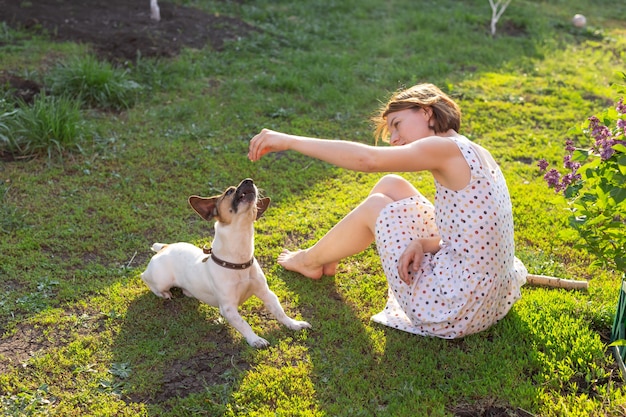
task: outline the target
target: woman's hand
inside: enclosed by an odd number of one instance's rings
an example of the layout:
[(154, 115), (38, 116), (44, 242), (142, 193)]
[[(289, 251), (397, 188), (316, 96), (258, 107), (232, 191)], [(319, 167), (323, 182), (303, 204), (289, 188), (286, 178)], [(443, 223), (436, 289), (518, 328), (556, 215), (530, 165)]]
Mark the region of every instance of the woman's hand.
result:
[(418, 239), (412, 241), (407, 247), (400, 257), (398, 263), (398, 270), (400, 278), (408, 285), (410, 285), (412, 278), (410, 274), (418, 271), (424, 256), (424, 249), (421, 241)]
[(263, 129), (260, 133), (253, 137), (251, 141), (250, 141), (248, 157), (251, 161), (256, 161), (269, 152), (274, 152), (283, 151), (288, 149), (288, 143), (290, 136), (282, 133), (277, 132), (267, 129)]

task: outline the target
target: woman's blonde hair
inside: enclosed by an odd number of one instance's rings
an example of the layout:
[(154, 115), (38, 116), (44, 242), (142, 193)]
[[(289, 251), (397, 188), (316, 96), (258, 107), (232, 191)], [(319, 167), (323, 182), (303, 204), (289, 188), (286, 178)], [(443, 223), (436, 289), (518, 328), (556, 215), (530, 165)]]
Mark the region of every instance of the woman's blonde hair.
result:
[(429, 109), (433, 112), (430, 121), (430, 126), (437, 134), (446, 132), (452, 128), (459, 133), (461, 120), (461, 111), (458, 105), (446, 94), (433, 84), (425, 83), (413, 86), (407, 89), (400, 90), (394, 93), (385, 105), (381, 106), (377, 115), (372, 118), (374, 125), (374, 135), (377, 142), (379, 138), (384, 141), (388, 141), (390, 133), (387, 126), (387, 116), (392, 113), (407, 109)]

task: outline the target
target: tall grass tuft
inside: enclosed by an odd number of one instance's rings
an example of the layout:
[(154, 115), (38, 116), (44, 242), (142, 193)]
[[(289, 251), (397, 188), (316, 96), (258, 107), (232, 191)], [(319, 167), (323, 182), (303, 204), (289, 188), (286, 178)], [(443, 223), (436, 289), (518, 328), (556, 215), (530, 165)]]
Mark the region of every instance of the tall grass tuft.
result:
[(6, 22), (0, 22), (0, 42), (7, 43), (9, 43), (13, 41), (15, 37), (12, 30), (11, 29), (7, 24)]
[(82, 100), (86, 105), (100, 109), (120, 111), (132, 107), (135, 103), (141, 91), (141, 86), (130, 78), (127, 71), (113, 67), (110, 63), (101, 61), (90, 55), (71, 58), (67, 63), (59, 63), (48, 75), (46, 82), (53, 94), (58, 95), (64, 94)]
[(0, 98), (0, 151), (4, 148), (8, 148), (10, 140), (10, 134), (9, 119), (14, 115), (16, 111), (8, 104), (6, 100)]
[(15, 111), (3, 114), (4, 120), (1, 127), (5, 133), (0, 135), (0, 139), (4, 139), (0, 144), (4, 147), (3, 151), (20, 156), (32, 156), (46, 154), (50, 160), (56, 155), (61, 156), (65, 151), (79, 149), (82, 138), (82, 115), (79, 101), (63, 96), (50, 96), (41, 94), (35, 98), (32, 106), (20, 100)]

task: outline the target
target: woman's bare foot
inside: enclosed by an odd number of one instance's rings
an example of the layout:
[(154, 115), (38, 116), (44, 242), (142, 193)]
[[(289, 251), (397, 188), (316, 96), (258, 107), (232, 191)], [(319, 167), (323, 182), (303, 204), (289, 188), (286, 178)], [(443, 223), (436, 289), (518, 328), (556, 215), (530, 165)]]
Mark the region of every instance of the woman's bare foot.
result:
[(338, 267), (338, 262), (332, 262), (334, 263), (325, 264), (323, 267), (323, 275), (330, 276), (334, 276), (336, 273), (337, 265)]
[(325, 273), (323, 264), (319, 266), (306, 264), (306, 251), (304, 250), (291, 251), (287, 250), (284, 250), (278, 257), (277, 262), (286, 269), (292, 271), (297, 272), (309, 278), (318, 279)]

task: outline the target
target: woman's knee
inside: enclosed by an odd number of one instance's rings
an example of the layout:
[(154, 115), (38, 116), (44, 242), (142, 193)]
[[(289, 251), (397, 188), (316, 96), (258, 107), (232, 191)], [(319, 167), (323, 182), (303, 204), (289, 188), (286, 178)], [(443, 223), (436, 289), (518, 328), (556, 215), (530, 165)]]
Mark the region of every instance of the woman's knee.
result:
[(382, 210), (388, 205), (393, 202), (389, 197), (381, 193), (370, 194), (365, 200), (363, 200), (360, 204), (355, 210), (364, 221), (369, 225), (373, 224)]
[(396, 201), (420, 194), (418, 190), (409, 182), (401, 176), (394, 174), (388, 174), (381, 178), (371, 190), (370, 195), (379, 194), (383, 194), (392, 200), (390, 201)]
[(373, 212), (379, 212), (385, 207), (389, 204), (393, 202), (394, 200), (384, 193), (374, 192), (369, 194), (367, 198), (361, 203), (369, 210)]
[(375, 228), (376, 222), (380, 214), (393, 200), (384, 194), (380, 193), (373, 193), (368, 196), (360, 205), (356, 210), (361, 218), (373, 234), (375, 234)]

